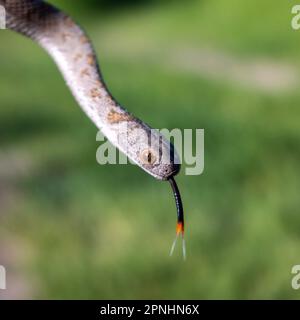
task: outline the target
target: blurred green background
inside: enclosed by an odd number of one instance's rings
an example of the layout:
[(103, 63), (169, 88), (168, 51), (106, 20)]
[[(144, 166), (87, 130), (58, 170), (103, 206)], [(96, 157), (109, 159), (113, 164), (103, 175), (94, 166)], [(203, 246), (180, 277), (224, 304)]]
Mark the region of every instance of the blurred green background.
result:
[(186, 215), (187, 262), (183, 262), (179, 248), (171, 259), (168, 254), (175, 231), (175, 204), (169, 185), (154, 179), (135, 166), (98, 165), (95, 158), (97, 148), (96, 129), (75, 102), (53, 62), (35, 43), (9, 31), (0, 30), (0, 261), (7, 269), (8, 290), (0, 292), (0, 298), (160, 299), (207, 299), (300, 298), (300, 292), (291, 289), (291, 267), (300, 263), (300, 205), (299, 142), (300, 32), (291, 29), (291, 7), (298, 1), (240, 1), (236, 0), (170, 1), (58, 1), (51, 1), (64, 9), (83, 25), (94, 42), (104, 76), (115, 97), (132, 112), (156, 128), (205, 128), (205, 172), (200, 176), (186, 176), (182, 173), (177, 179), (182, 193)]

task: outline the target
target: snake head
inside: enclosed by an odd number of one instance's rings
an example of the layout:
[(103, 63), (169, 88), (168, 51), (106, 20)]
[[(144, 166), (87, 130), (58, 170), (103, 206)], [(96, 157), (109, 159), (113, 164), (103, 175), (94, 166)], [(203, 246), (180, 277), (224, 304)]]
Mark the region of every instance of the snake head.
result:
[(114, 110), (110, 110), (107, 116), (107, 125), (102, 128), (103, 133), (109, 138), (111, 142), (121, 150), (132, 162), (136, 164), (149, 174), (160, 180), (167, 180), (171, 177), (176, 175), (180, 170), (180, 159), (172, 143), (165, 138), (158, 130), (152, 128), (145, 123), (135, 117), (131, 114), (120, 108), (115, 107)]
[(162, 137), (161, 138), (160, 143), (154, 146), (153, 144), (144, 146), (144, 149), (140, 148), (138, 156), (141, 168), (156, 178), (160, 180), (167, 180), (171, 177), (176, 175), (180, 170), (180, 165), (178, 160), (177, 162), (178, 157), (173, 145)]
[(171, 177), (176, 175), (180, 170), (180, 159), (172, 143), (165, 138), (158, 130), (153, 129), (143, 122), (125, 113), (118, 116), (118, 121), (110, 122), (110, 125), (103, 128), (103, 134), (110, 138), (110, 141), (115, 145), (128, 157), (130, 161), (136, 164), (149, 174), (159, 180), (167, 180)]
[(142, 169), (151, 175), (160, 180), (167, 180), (171, 177), (176, 175), (180, 170), (180, 160), (178, 155), (172, 143), (168, 140), (156, 130), (147, 128), (142, 130), (143, 134), (139, 133), (139, 142), (137, 146), (136, 155), (136, 160), (135, 160)]

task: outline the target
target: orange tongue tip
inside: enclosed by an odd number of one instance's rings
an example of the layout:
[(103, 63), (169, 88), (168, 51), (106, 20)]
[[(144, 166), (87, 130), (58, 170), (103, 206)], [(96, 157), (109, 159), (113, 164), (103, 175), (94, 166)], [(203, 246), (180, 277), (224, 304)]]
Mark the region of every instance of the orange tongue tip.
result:
[(184, 227), (182, 222), (178, 222), (176, 228), (176, 235), (179, 235), (181, 233), (183, 236), (184, 232)]
[(172, 244), (170, 252), (170, 256), (172, 256), (173, 253), (176, 245), (177, 240), (180, 234), (182, 235), (182, 249), (183, 259), (186, 260), (186, 249), (184, 237), (184, 226), (183, 222), (178, 222), (176, 226), (176, 236)]

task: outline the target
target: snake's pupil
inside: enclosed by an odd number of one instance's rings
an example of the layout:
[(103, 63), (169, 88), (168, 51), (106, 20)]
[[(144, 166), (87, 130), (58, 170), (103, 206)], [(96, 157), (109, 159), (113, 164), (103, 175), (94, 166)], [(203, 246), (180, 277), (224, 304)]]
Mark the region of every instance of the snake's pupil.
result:
[(149, 150), (144, 150), (141, 155), (141, 158), (144, 164), (152, 164), (154, 163), (156, 159), (154, 154)]

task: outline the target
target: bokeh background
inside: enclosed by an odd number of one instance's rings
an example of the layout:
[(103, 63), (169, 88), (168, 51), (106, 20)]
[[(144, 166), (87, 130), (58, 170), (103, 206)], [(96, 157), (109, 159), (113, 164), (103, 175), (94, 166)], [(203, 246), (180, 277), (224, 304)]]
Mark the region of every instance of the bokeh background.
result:
[(106, 82), (118, 100), (132, 112), (156, 128), (205, 128), (205, 172), (200, 176), (186, 176), (182, 173), (177, 179), (182, 193), (186, 215), (187, 262), (183, 262), (179, 248), (171, 259), (168, 254), (175, 231), (175, 205), (169, 184), (155, 180), (135, 166), (114, 165), (99, 166), (95, 158), (99, 144), (96, 140), (97, 130), (76, 104), (53, 62), (35, 43), (9, 31), (0, 31), (0, 264), (6, 266), (8, 290), (0, 292), (0, 298), (91, 299), (229, 299), (300, 298), (300, 292), (291, 289), (291, 267), (300, 263), (300, 176), (299, 172), (300, 150), (299, 103), (300, 73), (300, 32), (291, 29), (291, 8), (296, 1), (242, 1), (235, 0), (145, 1), (103, 0), (67, 1), (50, 1), (64, 9), (83, 25), (94, 42)]

